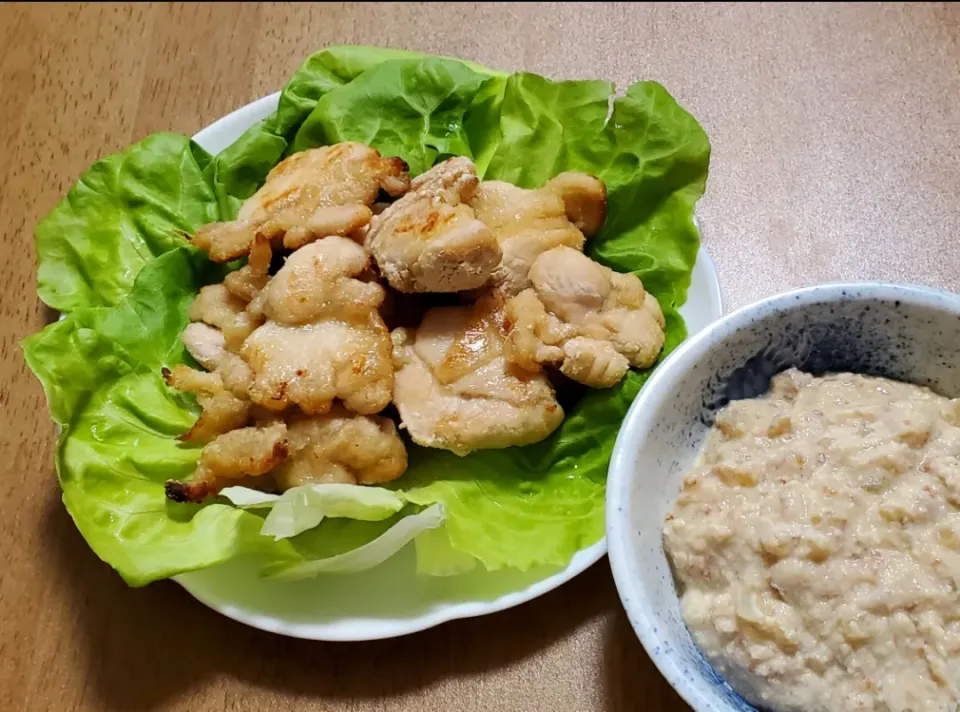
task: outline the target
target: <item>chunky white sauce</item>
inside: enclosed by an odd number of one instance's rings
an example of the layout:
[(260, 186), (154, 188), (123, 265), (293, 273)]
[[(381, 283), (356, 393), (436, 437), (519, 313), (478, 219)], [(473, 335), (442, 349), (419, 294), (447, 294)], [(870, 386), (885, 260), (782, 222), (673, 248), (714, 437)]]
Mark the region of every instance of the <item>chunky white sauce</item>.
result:
[(734, 402), (722, 411), (666, 522), (663, 537), (681, 587), (683, 618), (707, 657), (735, 688), (752, 702), (774, 711), (886, 712), (957, 711), (960, 673), (960, 403), (914, 385), (848, 373), (817, 378), (792, 369), (775, 377), (770, 393), (761, 398)]

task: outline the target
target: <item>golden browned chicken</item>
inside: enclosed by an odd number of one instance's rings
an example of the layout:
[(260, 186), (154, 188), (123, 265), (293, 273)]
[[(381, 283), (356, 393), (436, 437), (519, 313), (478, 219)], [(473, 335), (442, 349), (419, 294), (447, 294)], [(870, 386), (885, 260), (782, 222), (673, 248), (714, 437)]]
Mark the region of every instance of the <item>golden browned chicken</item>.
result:
[[(198, 363), (221, 379), (221, 387), (239, 399), (246, 401), (252, 378), (251, 370), (237, 353), (245, 340), (263, 320), (262, 314), (248, 309), (248, 303), (267, 284), (272, 253), (268, 239), (257, 237), (247, 265), (227, 275), (223, 283), (203, 287), (191, 306), (188, 314), (193, 321), (183, 331), (182, 340), (187, 350)], [(218, 401), (210, 401), (211, 394), (205, 391), (196, 391), (205, 394), (201, 402), (215, 406)], [(191, 383), (191, 379), (182, 377), (174, 381), (182, 385)], [(202, 381), (204, 374), (200, 374), (198, 382)], [(194, 390), (185, 387), (180, 390)]]
[(348, 409), (363, 414), (377, 413), (389, 404), (393, 386), (393, 371), (389, 334), (377, 309), (384, 299), (384, 290), (380, 285), (360, 279), (368, 269), (368, 257), (363, 247), (348, 239), (334, 236), (310, 244), (296, 251), (251, 304), (249, 311), (261, 313), (267, 320), (244, 341), (241, 355), (254, 373), (248, 396), (253, 402), (277, 412), (295, 404), (309, 415), (328, 412), (335, 399), (341, 399)]
[(221, 376), (216, 372), (201, 372), (182, 365), (176, 365), (173, 370), (163, 369), (163, 375), (168, 385), (178, 390), (194, 393), (202, 409), (201, 415), (193, 426), (181, 439), (191, 441), (207, 441), (236, 428), (241, 428), (247, 425), (250, 417), (251, 404), (246, 400), (239, 398), (225, 388)]
[(474, 210), (466, 203), (474, 196), (479, 183), (473, 162), (466, 157), (455, 157), (442, 162), (413, 180), (410, 192), (385, 209), (372, 223), (365, 240), (383, 276), (394, 289), (403, 292), (454, 292), (475, 289), (485, 284), (501, 258), (500, 247), (491, 230), (475, 217)]
[(288, 423), (288, 459), (273, 472), (273, 478), (282, 490), (309, 483), (379, 484), (399, 478), (407, 468), (407, 454), (393, 421), (382, 416), (353, 414), (336, 405), (328, 415), (292, 418)]
[(534, 443), (548, 436), (563, 421), (563, 412), (545, 375), (527, 371), (507, 362), (503, 353), (503, 311), (498, 295), (488, 294), (472, 307), (439, 307), (428, 310), (418, 330), (399, 328), (392, 333), (394, 361), (397, 370), (394, 397), (404, 427), (415, 442), (424, 446), (445, 449), (462, 456), (476, 449), (499, 448)]
[(542, 364), (558, 365), (561, 372), (574, 380), (594, 388), (611, 387), (621, 380), (630, 366), (644, 368), (653, 365), (663, 348), (665, 337), (665, 321), (657, 300), (644, 290), (642, 283), (635, 275), (617, 273), (595, 262), (573, 248), (563, 246), (554, 248), (537, 257), (528, 274), (532, 287), (509, 300), (505, 311), (509, 331), (505, 353), (510, 361), (532, 372), (537, 372)]
[(247, 310), (247, 305), (245, 301), (231, 293), (223, 283), (203, 286), (189, 308), (189, 318), (195, 322), (203, 322), (220, 330), (224, 336), (226, 347), (232, 351), (237, 351), (246, 339), (262, 321), (258, 315)]
[(201, 502), (208, 497), (214, 495), (226, 486), (244, 482), (247, 478), (266, 474), (286, 458), (288, 449), (287, 428), (281, 421), (261, 427), (253, 426), (232, 430), (217, 437), (202, 449), (197, 467), (189, 481), (168, 480), (165, 484), (166, 497), (177, 502)]
[(266, 237), (258, 234), (255, 238), (250, 250), (247, 264), (240, 268), (226, 275), (223, 283), (229, 293), (244, 302), (250, 302), (267, 283), (270, 279), (269, 272), (272, 256), (272, 248), (270, 240)]
[(186, 326), (181, 336), (182, 341), (189, 354), (202, 366), (209, 371), (216, 371), (227, 355), (223, 333), (218, 329), (202, 322), (193, 322)]
[(501, 181), (483, 181), (470, 202), (478, 218), (491, 228), (500, 245), (503, 258), (493, 274), (492, 283), (510, 297), (529, 287), (528, 272), (538, 255), (561, 244), (582, 251), (586, 237), (598, 233), (605, 219), (606, 192), (603, 182), (588, 174), (568, 172), (556, 176), (539, 189), (529, 190)]
[[(177, 502), (200, 502), (231, 485), (257, 485), (271, 489), (286, 490), (300, 485), (337, 483), (371, 485), (387, 482), (402, 476), (407, 466), (406, 450), (392, 421), (385, 417), (353, 414), (338, 406), (328, 414), (315, 416), (293, 415), (287, 417), (287, 422), (277, 419), (254, 426), (239, 428), (218, 436), (203, 448), (196, 470), (187, 481), (168, 481), (165, 486), (167, 496)], [(270, 474), (267, 480), (250, 479)]]
[(334, 236), (311, 244), (293, 253), (277, 273), (251, 303), (249, 310), (268, 319), (288, 325), (308, 324), (320, 318), (336, 316), (348, 321), (356, 318), (362, 320), (379, 308), (385, 297), (385, 289), (376, 282), (368, 281), (369, 257), (363, 247), (348, 239)]
[(182, 335), (184, 345), (193, 358), (209, 372), (203, 372), (194, 370), (184, 365), (176, 365), (173, 370), (163, 369), (163, 375), (168, 385), (178, 390), (193, 393), (202, 409), (201, 415), (193, 426), (181, 439), (195, 441), (206, 441), (230, 430), (246, 426), (251, 416), (251, 406), (247, 394), (252, 378), (252, 372), (239, 356), (226, 349), (224, 335), (220, 330), (201, 322), (194, 322), (187, 326)]
[[(631, 365), (652, 364), (663, 345), (663, 316), (635, 276), (615, 274), (581, 255), (585, 237), (598, 233), (605, 219), (605, 187), (600, 180), (581, 173), (562, 173), (534, 191), (495, 181), (480, 183), (469, 158), (450, 158), (410, 182), (405, 163), (361, 144), (345, 143), (295, 154), (271, 170), (263, 187), (243, 205), (235, 221), (204, 226), (192, 239), (218, 263), (247, 256), (246, 264), (218, 284), (204, 287), (190, 308), (191, 323), (182, 334), (186, 349), (207, 373), (180, 366), (163, 372), (170, 386), (196, 394), (203, 413), (185, 438), (206, 443), (190, 480), (166, 482), (167, 497), (180, 502), (199, 502), (234, 483), (282, 490), (309, 483), (378, 484), (402, 476), (408, 456), (393, 421), (377, 414), (393, 400), (413, 441), (463, 455), (477, 449), (521, 446), (543, 440), (562, 423), (564, 413), (541, 366), (548, 363), (587, 385), (613, 385)], [(429, 292), (469, 292), (480, 297), (473, 306), (432, 307), (408, 301), (431, 299)], [(420, 325), (388, 331), (382, 318), (386, 289), (377, 283), (368, 248), (383, 278), (394, 288), (393, 323)], [(279, 246), (293, 251), (278, 272), (270, 277), (273, 253)], [(378, 202), (383, 193), (400, 199), (391, 204)]]
[(381, 190), (392, 196), (402, 195), (410, 187), (406, 164), (400, 158), (384, 158), (374, 148), (358, 143), (341, 143), (293, 154), (271, 170), (264, 185), (242, 206), (235, 221), (205, 225), (192, 238), (193, 244), (208, 252), (214, 262), (226, 262), (249, 254), (256, 235), (262, 235), (278, 246), (295, 249), (321, 237), (332, 235), (351, 236), (366, 226), (372, 217), (371, 207)]
[(196, 322), (188, 325), (182, 335), (182, 340), (187, 350), (196, 361), (209, 371), (214, 372), (221, 377), (224, 388), (239, 398), (247, 400), (249, 388), (252, 382), (252, 372), (240, 356), (226, 349), (224, 336), (219, 330), (204, 323)]

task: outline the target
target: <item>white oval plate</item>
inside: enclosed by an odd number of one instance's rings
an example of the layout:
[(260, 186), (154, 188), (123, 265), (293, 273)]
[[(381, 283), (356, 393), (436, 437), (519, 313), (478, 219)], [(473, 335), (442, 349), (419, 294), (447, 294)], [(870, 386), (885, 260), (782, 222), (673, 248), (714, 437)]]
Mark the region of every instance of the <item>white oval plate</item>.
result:
[[(242, 559), (204, 570), (181, 575), (174, 579), (201, 602), (223, 615), (259, 629), (299, 638), (334, 641), (371, 640), (398, 636), (430, 628), (446, 621), (492, 613), (527, 602), (563, 584), (602, 558), (607, 551), (605, 539), (577, 553), (566, 568), (539, 568), (524, 572), (513, 570), (487, 572), (481, 568), (467, 574), (446, 578), (416, 576), (414, 565), (414, 550), (409, 546), (377, 568), (355, 574), (323, 576), (293, 583), (260, 580), (254, 565)], [(691, 336), (722, 315), (721, 297), (715, 267), (705, 250), (701, 249), (694, 269), (687, 302), (681, 310)], [(193, 137), (208, 152), (216, 154), (231, 144), (247, 129), (276, 110), (279, 92), (252, 103), (211, 124)]]

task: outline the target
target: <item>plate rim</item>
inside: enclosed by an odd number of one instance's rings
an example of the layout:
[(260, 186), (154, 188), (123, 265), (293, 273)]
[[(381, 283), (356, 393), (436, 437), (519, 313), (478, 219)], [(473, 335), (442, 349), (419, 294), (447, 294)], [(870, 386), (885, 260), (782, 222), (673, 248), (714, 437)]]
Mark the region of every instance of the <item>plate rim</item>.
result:
[[(607, 553), (607, 539), (605, 535), (595, 543), (576, 552), (566, 567), (519, 590), (510, 592), (488, 601), (469, 601), (441, 602), (437, 610), (404, 619), (377, 618), (383, 626), (382, 632), (357, 634), (330, 628), (330, 622), (291, 622), (273, 615), (252, 612), (224, 600), (209, 596), (192, 579), (196, 571), (182, 574), (171, 578), (203, 605), (228, 618), (257, 629), (294, 638), (332, 642), (351, 642), (395, 638), (426, 630), (450, 621), (477, 617), (509, 609), (538, 598), (568, 582), (602, 559)], [(277, 91), (253, 101), (214, 121), (194, 134), (191, 139), (214, 156), (235, 141), (243, 132), (273, 113), (278, 108), (281, 92)], [(701, 266), (709, 280), (707, 291), (713, 310), (712, 321), (723, 315), (722, 294), (715, 263), (702, 243), (698, 250), (695, 269)], [(695, 212), (693, 221), (703, 237)]]

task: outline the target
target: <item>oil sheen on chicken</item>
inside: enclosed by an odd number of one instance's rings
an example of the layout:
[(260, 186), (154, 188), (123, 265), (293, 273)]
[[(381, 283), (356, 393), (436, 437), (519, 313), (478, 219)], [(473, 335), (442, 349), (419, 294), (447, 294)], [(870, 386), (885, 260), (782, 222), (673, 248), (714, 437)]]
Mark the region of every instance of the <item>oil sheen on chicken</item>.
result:
[[(309, 483), (379, 484), (403, 475), (408, 457), (393, 420), (377, 414), (393, 401), (412, 440), (463, 455), (474, 450), (526, 445), (544, 439), (562, 423), (564, 414), (542, 366), (550, 363), (574, 379), (597, 387), (619, 381), (628, 366), (652, 364), (663, 344), (663, 317), (636, 277), (615, 274), (582, 256), (584, 240), (600, 231), (605, 218), (605, 187), (600, 180), (581, 173), (563, 173), (535, 191), (496, 181), (479, 183), (474, 164), (465, 157), (450, 158), (410, 182), (405, 163), (361, 144), (345, 143), (296, 153), (271, 170), (263, 187), (243, 205), (236, 220), (202, 227), (192, 239), (218, 263), (246, 257), (246, 263), (218, 284), (203, 287), (191, 308), (182, 343), (206, 372), (179, 365), (163, 372), (170, 386), (196, 395), (203, 413), (184, 438), (205, 444), (191, 478), (166, 484), (169, 499), (197, 503), (236, 483), (277, 491)], [(438, 292), (470, 292), (473, 306), (435, 306)], [(387, 291), (376, 280), (371, 254), (382, 278), (394, 289), (392, 310), (384, 310)], [(274, 250), (293, 250), (275, 276), (269, 275)], [(388, 331), (380, 310), (391, 311), (397, 323), (420, 325)]]
[(227, 262), (250, 253), (256, 235), (262, 235), (278, 246), (295, 249), (319, 238), (331, 235), (351, 236), (356, 234), (368, 225), (373, 214), (371, 208), (381, 190), (392, 196), (402, 195), (410, 187), (406, 164), (400, 158), (384, 158), (374, 148), (358, 143), (341, 143), (295, 153), (274, 167), (268, 175), (265, 183), (241, 208), (235, 221), (205, 225), (192, 238), (193, 243), (208, 253), (214, 262)]
[(164, 369), (163, 376), (169, 386), (181, 391), (193, 393), (202, 409), (201, 415), (188, 432), (181, 436), (181, 440), (205, 442), (231, 430), (246, 426), (251, 416), (251, 405), (249, 401), (233, 394), (225, 387), (222, 377), (217, 371), (209, 372), (201, 372), (182, 365), (177, 365), (171, 370)]
[(401, 476), (407, 467), (407, 453), (393, 422), (382, 416), (356, 415), (337, 405), (329, 414), (314, 416), (288, 415), (285, 422), (279, 419), (233, 430), (220, 435), (205, 446), (201, 453), (197, 468), (189, 481), (167, 481), (166, 486), (167, 497), (182, 502), (198, 502), (218, 493), (225, 487), (238, 484), (285, 490), (299, 485), (334, 483), (373, 485), (387, 482)]
[(238, 398), (247, 399), (253, 373), (240, 356), (226, 348), (224, 335), (219, 330), (203, 323), (196, 322), (188, 325), (182, 335), (182, 340), (188, 352), (202, 366), (209, 371), (214, 372), (221, 378), (224, 388)]
[(384, 210), (372, 223), (366, 242), (383, 276), (394, 289), (403, 292), (454, 292), (475, 289), (485, 284), (501, 259), (501, 250), (491, 230), (475, 216), (474, 210), (467, 203), (475, 194), (479, 183), (472, 160), (456, 156), (441, 163), (414, 179), (409, 192)]
[(588, 174), (568, 172), (556, 176), (539, 189), (529, 190), (501, 181), (483, 181), (470, 202), (478, 216), (495, 234), (502, 252), (502, 260), (493, 273), (492, 283), (510, 297), (529, 287), (528, 272), (538, 255), (561, 244), (582, 251), (585, 239), (598, 233), (605, 219), (606, 192), (603, 182)]
[(472, 307), (437, 307), (429, 310), (418, 329), (397, 328), (392, 334), (394, 361), (397, 369), (394, 399), (404, 427), (415, 442), (425, 446), (449, 450), (464, 456), (473, 450), (525, 445), (542, 440), (560, 425), (564, 415), (549, 382), (542, 373), (532, 373), (507, 362), (503, 354), (503, 311), (496, 294), (489, 294)]
[(361, 279), (368, 267), (368, 256), (361, 246), (346, 238), (328, 237), (295, 251), (250, 307), (262, 313), (267, 321), (254, 331), (244, 343), (241, 354), (254, 373), (249, 393), (251, 401), (271, 410), (280, 411), (292, 405), (298, 406), (308, 415), (328, 412), (336, 399), (341, 399), (347, 408), (358, 413), (377, 413), (389, 404), (393, 387), (393, 371), (389, 333), (377, 310), (385, 295), (381, 285)]
[(288, 445), (286, 425), (280, 421), (263, 427), (252, 426), (235, 429), (220, 435), (205, 446), (201, 452), (196, 470), (188, 482), (173, 480), (165, 482), (165, 493), (169, 499), (179, 502), (200, 502), (229, 485), (246, 482), (249, 477), (263, 475), (267, 473), (286, 458)]
[(544, 253), (534, 262), (529, 275), (531, 286), (509, 301), (506, 310), (509, 331), (506, 350), (509, 361), (535, 372), (544, 364), (558, 366), (563, 374), (594, 389), (611, 387), (622, 379), (630, 366), (644, 368), (653, 365), (663, 348), (665, 337), (665, 321), (657, 300), (644, 290), (642, 283), (635, 275), (617, 273), (595, 262), (576, 250), (568, 247), (556, 247)]
[(192, 321), (205, 323), (220, 330), (224, 336), (228, 348), (234, 351), (238, 350), (245, 340), (262, 321), (258, 316), (249, 312), (245, 301), (231, 293), (223, 283), (203, 286), (190, 307), (189, 316)]
[(393, 421), (386, 417), (356, 415), (337, 405), (328, 415), (290, 418), (288, 424), (288, 456), (286, 461), (273, 472), (273, 478), (281, 490), (309, 483), (336, 483), (374, 485), (394, 480), (403, 474), (407, 465), (407, 454)]

